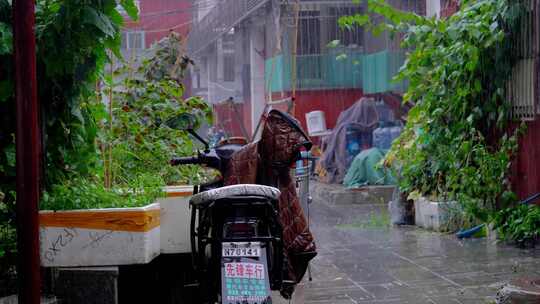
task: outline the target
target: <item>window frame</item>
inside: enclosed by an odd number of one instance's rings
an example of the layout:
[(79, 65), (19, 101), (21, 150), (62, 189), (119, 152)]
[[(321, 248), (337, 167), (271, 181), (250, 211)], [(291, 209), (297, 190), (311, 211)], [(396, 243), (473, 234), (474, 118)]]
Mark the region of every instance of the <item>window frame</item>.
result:
[[(146, 35), (145, 31), (141, 31), (135, 30), (134, 31), (128, 30), (124, 30), (126, 31), (122, 31), (121, 36), (121, 49), (124, 50), (142, 50), (146, 49)], [(131, 42), (133, 36), (138, 35), (136, 34), (140, 34), (141, 40), (141, 47), (137, 48), (138, 47), (131, 47)], [(125, 38), (125, 44), (124, 41), (124, 36)]]

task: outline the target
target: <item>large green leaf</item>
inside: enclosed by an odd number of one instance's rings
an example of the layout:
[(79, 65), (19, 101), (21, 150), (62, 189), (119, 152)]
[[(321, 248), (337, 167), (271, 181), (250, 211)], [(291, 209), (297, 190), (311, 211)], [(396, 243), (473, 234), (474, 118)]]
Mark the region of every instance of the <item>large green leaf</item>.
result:
[(117, 32), (110, 19), (105, 15), (99, 11), (93, 8), (89, 7), (84, 7), (82, 14), (82, 23), (93, 25), (101, 31), (108, 37), (114, 37), (117, 33)]
[(7, 162), (7, 165), (11, 167), (15, 167), (16, 161), (16, 151), (15, 146), (14, 144), (10, 144), (4, 151)]
[(138, 9), (134, 2), (134, 0), (121, 0), (120, 3), (128, 15), (133, 21), (137, 21), (139, 17), (138, 14)]
[(0, 81), (0, 103), (4, 102), (13, 96), (13, 82), (8, 79), (6, 80)]
[(13, 39), (11, 27), (7, 24), (2, 22), (0, 22), (0, 55), (8, 54), (12, 52), (13, 44)]

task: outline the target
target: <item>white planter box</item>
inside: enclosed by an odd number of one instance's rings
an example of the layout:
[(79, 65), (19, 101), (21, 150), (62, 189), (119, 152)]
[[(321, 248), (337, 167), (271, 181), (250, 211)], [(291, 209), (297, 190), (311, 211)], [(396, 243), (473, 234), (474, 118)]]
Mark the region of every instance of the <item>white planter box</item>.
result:
[(118, 208), (63, 211), (40, 211), (40, 245), (41, 264), (45, 267), (66, 267), (89, 266), (119, 265), (148, 263), (160, 253), (160, 209), (159, 204), (155, 203), (144, 207), (136, 208)]
[(452, 217), (457, 213), (458, 205), (456, 201), (446, 202), (440, 202), (430, 201), (423, 197), (420, 197), (414, 201), (415, 213), (415, 224), (420, 227), (437, 231), (452, 231), (457, 229), (460, 227), (454, 227), (452, 221)]
[(190, 237), (190, 217), (189, 200), (192, 196), (193, 190), (193, 186), (180, 186), (176, 187), (166, 187), (167, 197), (158, 200), (161, 210), (160, 215), (161, 213), (161, 253), (187, 253), (191, 252)]
[(41, 265), (45, 267), (68, 267), (140, 264), (148, 263), (161, 253), (190, 253), (190, 219), (189, 200), (193, 192), (193, 186), (165, 187), (167, 197), (158, 199), (155, 203), (144, 207), (136, 208), (119, 208), (61, 211), (40, 211), (40, 245)]

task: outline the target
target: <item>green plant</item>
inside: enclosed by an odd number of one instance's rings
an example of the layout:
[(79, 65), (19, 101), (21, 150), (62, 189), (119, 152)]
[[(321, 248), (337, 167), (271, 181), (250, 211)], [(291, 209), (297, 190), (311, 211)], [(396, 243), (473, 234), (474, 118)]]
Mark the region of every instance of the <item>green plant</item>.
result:
[(43, 106), (42, 117), (44, 124), (44, 139), (46, 155), (46, 166), (44, 171), (46, 187), (61, 182), (71, 174), (80, 175), (91, 174), (99, 161), (97, 157), (95, 141), (98, 130), (96, 123), (88, 106), (87, 100), (94, 98), (96, 84), (101, 75), (106, 63), (111, 60), (110, 56), (120, 57), (120, 27), (124, 20), (115, 8), (121, 4), (132, 19), (137, 19), (137, 10), (132, 0), (83, 1), (79, 0), (64, 1), (56, 0), (43, 0), (37, 2), (37, 22), (36, 31), (38, 50), (37, 54), (39, 71), (38, 80), (40, 89), (39, 96)]
[(13, 220), (14, 219), (13, 214), (12, 206), (8, 205), (4, 202), (5, 194), (0, 191), (0, 259), (5, 258), (8, 254), (16, 252), (16, 238), (14, 225)]
[(540, 207), (536, 205), (527, 205), (523, 204), (512, 208), (506, 208), (497, 213), (494, 218), (494, 226), (504, 239), (515, 241), (518, 245), (523, 247), (534, 246), (534, 244), (540, 237)]
[[(187, 132), (169, 127), (168, 121), (184, 113), (196, 114), (198, 121), (211, 121), (211, 109), (201, 98), (195, 97), (183, 99), (184, 88), (180, 80), (191, 61), (177, 49), (181, 38), (173, 32), (150, 50), (150, 58), (139, 63), (130, 63), (117, 70), (114, 78), (106, 78), (107, 91), (113, 99), (111, 109), (112, 113), (97, 111), (95, 116), (100, 118), (102, 134), (101, 140), (105, 159), (109, 156), (108, 163), (110, 169), (111, 185), (124, 185), (141, 174), (152, 173), (163, 179), (166, 184), (175, 184), (192, 182), (200, 180), (201, 171), (197, 166), (168, 166), (171, 157), (191, 155), (194, 149), (193, 143)], [(110, 154), (105, 153), (110, 148)], [(121, 78), (119, 82), (114, 81)]]
[(0, 282), (5, 286), (0, 286), (0, 297), (15, 293), (14, 274), (14, 267), (16, 260), (17, 249), (15, 225), (13, 212), (14, 212), (12, 204), (8, 204), (4, 201), (5, 195), (1, 190), (0, 193)]
[[(99, 164), (95, 141), (98, 128), (85, 101), (94, 95), (95, 85), (105, 64), (109, 59), (107, 50), (119, 57), (120, 27), (124, 18), (116, 11), (117, 5), (121, 5), (133, 20), (137, 18), (137, 10), (132, 0), (37, 0), (36, 5), (36, 51), (38, 90), (38, 98), (41, 107), (40, 115), (43, 141), (43, 185), (45, 190), (51, 190), (55, 185), (80, 175), (91, 175)], [(15, 114), (13, 41), (11, 11), (11, 0), (0, 0), (0, 117), (0, 187), (4, 194), (0, 207), (0, 234), (1, 240), (0, 277), (11, 270), (16, 252), (14, 227), (15, 181)]]
[(512, 155), (517, 147), (517, 131), (507, 132), (509, 117), (509, 104), (506, 99), (505, 88), (512, 67), (517, 60), (517, 56), (511, 49), (512, 41), (518, 38), (514, 34), (520, 20), (522, 5), (520, 1), (513, 2), (496, 0), (463, 1), (460, 11), (446, 19), (427, 18), (395, 9), (381, 0), (368, 0), (369, 13), (385, 17), (386, 22), (374, 23), (368, 15), (355, 15), (340, 19), (340, 23), (346, 27), (358, 25), (365, 26), (376, 33), (388, 30), (394, 33), (404, 33), (403, 47), (408, 50), (407, 58), (395, 80), (408, 80), (409, 86), (403, 97), (405, 102), (412, 105), (404, 131), (394, 143), (385, 160), (396, 172), (402, 189), (409, 192), (418, 191), (422, 194), (439, 198), (459, 201), (466, 212), (484, 221), (489, 220), (493, 212), (515, 200), (515, 195), (510, 191), (507, 177)]
[[(186, 132), (169, 127), (168, 120), (187, 112), (196, 114), (200, 121), (211, 117), (209, 106), (200, 98), (182, 99), (183, 87), (180, 81), (185, 70), (191, 62), (177, 49), (179, 37), (173, 33), (150, 50), (145, 60), (125, 62), (114, 73), (104, 74), (102, 78), (104, 86), (101, 93), (94, 98), (89, 98), (84, 104), (98, 127), (96, 134), (101, 152), (101, 158), (91, 174), (81, 174), (54, 184), (44, 192), (41, 205), (41, 209), (60, 210), (120, 207), (135, 207), (147, 205), (163, 194), (161, 189), (166, 184), (183, 183), (201, 179), (201, 170), (196, 167), (174, 167), (167, 165), (173, 156), (191, 154), (194, 148), (191, 140)], [(108, 97), (107, 107), (100, 99)]]
[[(38, 78), (38, 97), (41, 107), (44, 165), (42, 171), (45, 190), (73, 175), (90, 174), (98, 164), (95, 141), (97, 129), (94, 119), (84, 101), (93, 96), (95, 84), (105, 63), (109, 60), (106, 49), (119, 56), (120, 28), (124, 18), (116, 11), (117, 5), (121, 4), (133, 19), (137, 19), (137, 10), (132, 0), (123, 0), (118, 2), (114, 0), (90, 1), (38, 0), (36, 4), (36, 35)], [(13, 204), (15, 199), (11, 194), (15, 188), (15, 111), (11, 22), (11, 1), (0, 0), (0, 114), (3, 118), (0, 124), (0, 185), (5, 191), (7, 204)]]
[(102, 179), (96, 177), (76, 178), (71, 180), (67, 180), (60, 184), (56, 184), (48, 191), (43, 193), (41, 208), (48, 210), (66, 210), (87, 209), (137, 207), (147, 205), (155, 201), (156, 198), (162, 196), (161, 188), (163, 181), (159, 177), (152, 174), (140, 174), (126, 184), (124, 188), (106, 188)]

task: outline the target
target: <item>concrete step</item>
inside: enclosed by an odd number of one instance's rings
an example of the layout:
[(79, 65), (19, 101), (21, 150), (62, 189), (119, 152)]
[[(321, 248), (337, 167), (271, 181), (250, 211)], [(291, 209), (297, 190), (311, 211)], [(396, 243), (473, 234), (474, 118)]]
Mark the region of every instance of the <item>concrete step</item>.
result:
[[(18, 299), (17, 295), (11, 295), (13, 296), (4, 297), (0, 298), (0, 304), (16, 304), (18, 303)], [(40, 302), (42, 303), (40, 304), (61, 304), (61, 300), (60, 302), (56, 297), (42, 297)]]
[(392, 198), (393, 193), (395, 189), (395, 186), (389, 185), (377, 185), (367, 186), (357, 189), (348, 189), (339, 184), (328, 184), (312, 181), (311, 191), (315, 200), (322, 201), (326, 203), (333, 204), (387, 204)]

